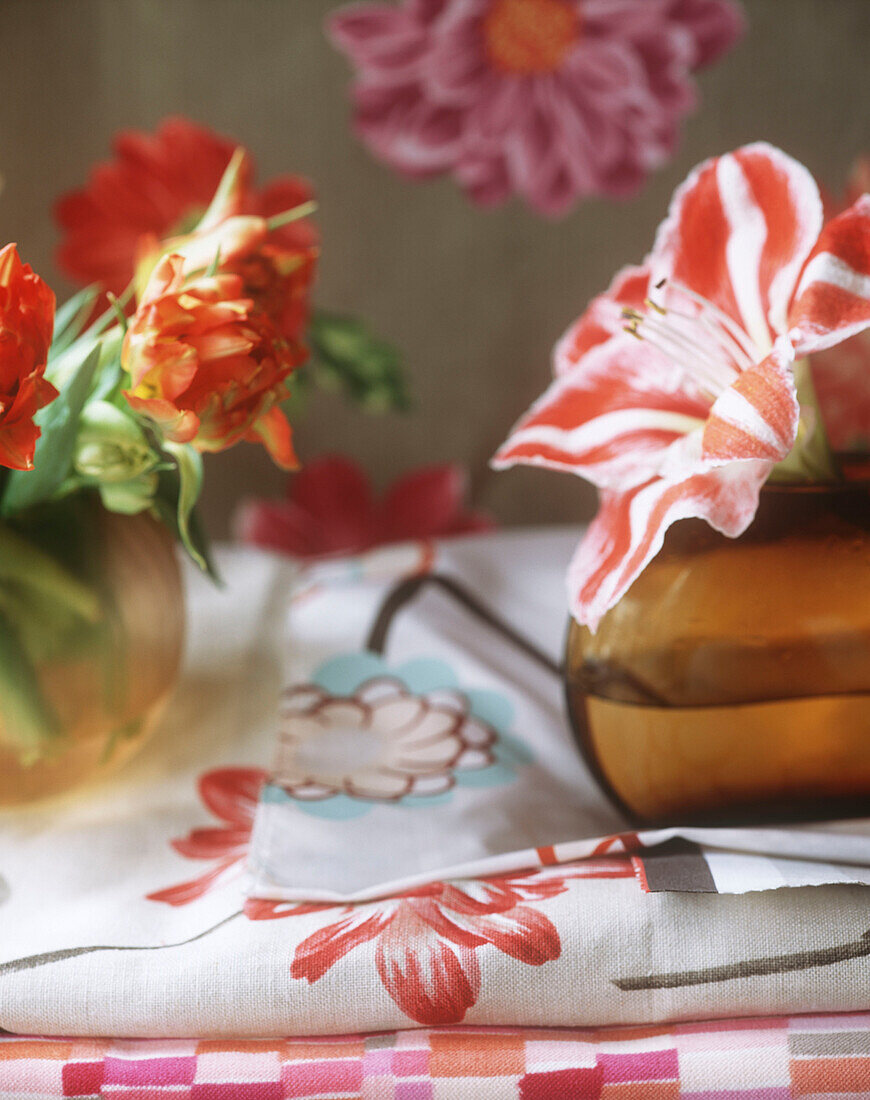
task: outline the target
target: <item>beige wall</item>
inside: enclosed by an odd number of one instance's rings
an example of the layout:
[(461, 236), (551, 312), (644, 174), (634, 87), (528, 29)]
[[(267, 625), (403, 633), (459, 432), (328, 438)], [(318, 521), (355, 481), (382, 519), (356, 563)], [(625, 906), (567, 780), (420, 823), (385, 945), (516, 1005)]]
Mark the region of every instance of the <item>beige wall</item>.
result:
[[(325, 397), (318, 401), (296, 436), (303, 456), (341, 448), (365, 462), (380, 482), (416, 463), (457, 459), (471, 468), (476, 498), (508, 522), (572, 519), (591, 506), (591, 495), (574, 478), (528, 470), (495, 475), (485, 462), (517, 415), (545, 384), (552, 341), (617, 267), (644, 254), (674, 186), (697, 160), (754, 138), (770, 139), (802, 159), (819, 175), (839, 185), (852, 156), (870, 147), (868, 59), (870, 55), (870, 0), (746, 0), (750, 34), (732, 54), (700, 79), (704, 103), (686, 127), (680, 153), (632, 204), (587, 203), (559, 222), (542, 221), (516, 204), (492, 213), (475, 209), (447, 182), (406, 185), (372, 160), (348, 131), (347, 65), (327, 44), (320, 29), (323, 16), (337, 6), (332, 0), (0, 0), (0, 167), (7, 185), (0, 199), (0, 241), (17, 240), (24, 254), (62, 293), (67, 289), (51, 262), (56, 236), (49, 214), (53, 197), (83, 180), (91, 163), (106, 155), (110, 134), (120, 127), (152, 127), (165, 113), (184, 113), (235, 136), (255, 152), (262, 178), (291, 169), (311, 176), (319, 188), (324, 248), (317, 299), (322, 305), (361, 313), (405, 350), (416, 406), (408, 417), (368, 418)], [(243, 446), (209, 461), (205, 508), (212, 531), (223, 533), (232, 504), (244, 493), (277, 494), (284, 481), (258, 448)]]

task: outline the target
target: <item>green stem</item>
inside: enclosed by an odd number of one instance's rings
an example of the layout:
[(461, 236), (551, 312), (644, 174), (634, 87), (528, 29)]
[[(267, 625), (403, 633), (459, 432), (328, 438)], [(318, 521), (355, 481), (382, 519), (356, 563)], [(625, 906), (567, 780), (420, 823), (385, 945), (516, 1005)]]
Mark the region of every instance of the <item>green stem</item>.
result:
[(311, 200), (284, 212), (270, 217), (267, 221), (267, 227), (270, 232), (292, 222), (299, 220), (312, 214), (317, 210), (318, 206), (316, 201)]
[(116, 298), (112, 304), (90, 327), (84, 335), (94, 337), (101, 335), (112, 322), (117, 319), (117, 308), (123, 310), (132, 298), (135, 288), (135, 278), (128, 285), (120, 297)]
[(770, 476), (770, 482), (834, 482), (842, 480), (836, 460), (828, 442), (808, 359), (804, 358), (795, 362), (793, 369), (798, 402), (800, 407), (800, 417), (795, 444), (787, 456), (775, 466)]
[(192, 231), (196, 233), (204, 226), (209, 226), (213, 223), (218, 224), (218, 215), (222, 213), (231, 195), (238, 185), (238, 177), (247, 156), (243, 147), (238, 147), (234, 151), (223, 174), (220, 182), (207, 209)]
[(15, 748), (23, 763), (32, 763), (41, 756), (46, 742), (55, 739), (61, 731), (60, 723), (44, 697), (34, 668), (11, 621), (0, 610), (0, 709), (2, 716), (0, 727), (0, 741)]
[(6, 526), (0, 524), (0, 583), (13, 582), (32, 588), (87, 622), (94, 623), (98, 621), (102, 611), (100, 601), (96, 593), (66, 570), (53, 558)]

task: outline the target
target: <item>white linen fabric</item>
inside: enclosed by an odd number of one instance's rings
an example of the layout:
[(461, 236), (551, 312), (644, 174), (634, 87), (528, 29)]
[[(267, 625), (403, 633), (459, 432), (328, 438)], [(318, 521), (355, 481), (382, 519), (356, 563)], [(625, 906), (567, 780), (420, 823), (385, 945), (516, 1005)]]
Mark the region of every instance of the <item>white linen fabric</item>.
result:
[[(500, 760), (466, 757), (468, 775), (496, 767), (501, 781), (485, 787), (455, 782), (445, 790), (401, 796), (432, 800), (431, 809), (461, 806), (466, 793), (483, 792), (494, 819), (469, 802), (466, 831), (489, 834), (444, 852), (455, 865), (499, 862), (488, 877), (429, 882), (439, 868), (414, 869), (425, 881), (401, 894), (355, 904), (249, 896), (245, 862), (260, 788), (275, 751), (276, 701), (288, 678), (286, 651), (288, 623), (316, 668), (349, 651), (355, 662), (371, 634), (371, 602), (346, 585), (351, 570), (361, 587), (421, 556), (416, 547), (302, 578), (287, 562), (252, 550), (230, 550), (218, 555), (227, 586), (219, 591), (194, 574), (189, 577), (190, 630), (185, 675), (160, 732), (141, 757), (110, 781), (64, 800), (0, 815), (0, 1027), (13, 1032), (89, 1036), (270, 1036), (341, 1033), (449, 1023), (573, 1026), (869, 1008), (870, 920), (865, 886), (867, 840), (856, 825), (695, 833), (677, 858), (702, 859), (720, 889), (749, 890), (743, 893), (645, 892), (634, 855), (610, 842), (591, 859), (575, 860), (621, 824), (601, 797), (579, 798), (574, 785), (586, 783), (564, 727), (562, 744), (525, 752), (514, 737), (527, 716), (555, 718), (554, 679), (539, 660), (521, 658), (500, 637), (487, 640), (438, 593), (420, 590), (390, 624), (381, 661), (417, 662), (413, 692), (432, 695), (428, 709), (468, 726), (447, 759), (458, 762), (460, 748), (493, 752), (493, 744), (474, 722), (502, 730), (509, 709), (494, 700), (508, 690), (515, 708)], [(577, 532), (539, 531), (468, 538), (437, 549), (432, 569), (454, 577), (546, 656), (557, 660), (562, 626), (561, 574)], [(376, 807), (351, 819), (346, 842), (365, 871), (349, 888), (369, 892), (391, 862), (372, 855), (367, 834)], [(321, 889), (349, 889), (317, 868), (301, 871), (281, 858), (271, 870)], [(408, 707), (388, 669), (380, 694), (365, 695), (370, 714), (384, 705)], [(342, 621), (317, 613), (318, 590), (342, 585)], [(320, 862), (313, 829), (341, 819), (307, 814), (310, 831), (297, 858)], [(517, 869), (516, 844), (553, 847), (547, 858)], [(457, 687), (432, 686), (432, 661), (451, 667)], [(428, 778), (442, 757), (408, 753)], [(503, 793), (514, 791), (528, 820), (518, 824)], [(576, 817), (544, 801), (570, 798)], [(842, 884), (769, 890), (810, 880)], [(543, 772), (525, 794), (519, 786), (537, 768)], [(405, 729), (380, 715), (380, 732)], [(429, 730), (434, 745), (444, 738), (443, 723)], [(396, 831), (381, 844), (401, 852)], [(299, 785), (289, 757), (283, 775)]]
[[(363, 901), (439, 879), (497, 874), (682, 839), (703, 846), (706, 889), (728, 892), (839, 882), (870, 884), (870, 822), (761, 829), (649, 829), (619, 837), (631, 828), (599, 790), (580, 757), (568, 727), (559, 665), (565, 629), (563, 576), (568, 545), (563, 533), (455, 540), (428, 557), (412, 546), (305, 572), (289, 607), (285, 676), (273, 773), (261, 796), (250, 854), (253, 896), (290, 900)], [(654, 889), (667, 888), (668, 878), (658, 874)]]

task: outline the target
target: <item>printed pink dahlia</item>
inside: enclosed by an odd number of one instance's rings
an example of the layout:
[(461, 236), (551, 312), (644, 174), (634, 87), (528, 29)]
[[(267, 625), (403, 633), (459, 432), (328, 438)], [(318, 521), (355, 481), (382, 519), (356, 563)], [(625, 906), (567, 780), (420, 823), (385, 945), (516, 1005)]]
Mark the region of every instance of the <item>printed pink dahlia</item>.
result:
[(581, 474), (600, 488), (601, 506), (569, 569), (570, 606), (575, 619), (593, 629), (661, 548), (667, 528), (679, 519), (698, 516), (729, 537), (739, 536), (755, 518), (760, 488), (777, 464), (788, 458), (800, 475), (819, 480), (830, 472), (818, 466), (820, 426), (814, 409), (800, 407), (796, 384), (808, 371), (806, 359), (870, 328), (870, 194), (824, 225), (819, 189), (805, 168), (775, 148), (760, 142), (703, 163), (679, 187), (644, 265), (620, 272), (607, 292), (595, 299), (554, 349), (555, 382), (519, 422), (494, 460), (499, 469), (523, 462)]
[(357, 69), (354, 88), (355, 126), (360, 137), (381, 160), (412, 179), (451, 173), (474, 201), (491, 206), (518, 192), (539, 213), (563, 215), (578, 199), (594, 194), (621, 197), (635, 193), (651, 170), (663, 165), (675, 148), (681, 119), (696, 105), (693, 72), (717, 58), (735, 42), (743, 28), (741, 13), (732, 0), (405, 0), (357, 3), (340, 11), (329, 21), (330, 36)]

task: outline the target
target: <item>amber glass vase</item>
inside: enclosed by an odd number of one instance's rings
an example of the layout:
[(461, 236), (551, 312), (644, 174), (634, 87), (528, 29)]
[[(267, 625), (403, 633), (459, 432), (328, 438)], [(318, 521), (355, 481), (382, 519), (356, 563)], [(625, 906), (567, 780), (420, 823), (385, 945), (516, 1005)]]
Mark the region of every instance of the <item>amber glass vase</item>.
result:
[(0, 657), (6, 665), (0, 690), (0, 807), (21, 804), (64, 792), (110, 772), (131, 756), (149, 737), (176, 681), (181, 659), (184, 620), (181, 581), (173, 540), (168, 531), (148, 515), (124, 516), (106, 512), (96, 499), (85, 498), (55, 505), (0, 533), (12, 543), (8, 563), (23, 546), (34, 562), (32, 573), (9, 571), (0, 560)]
[(866, 814), (870, 806), (870, 481), (867, 463), (860, 463), (847, 483), (828, 486), (765, 486), (754, 524), (737, 541), (724, 537), (699, 520), (684, 521), (669, 529), (663, 548), (621, 601), (607, 613), (595, 634), (572, 622), (567, 640), (566, 681), (569, 715), (586, 760), (606, 791), (636, 823), (743, 822)]

